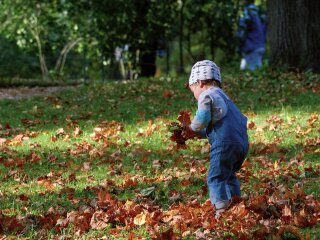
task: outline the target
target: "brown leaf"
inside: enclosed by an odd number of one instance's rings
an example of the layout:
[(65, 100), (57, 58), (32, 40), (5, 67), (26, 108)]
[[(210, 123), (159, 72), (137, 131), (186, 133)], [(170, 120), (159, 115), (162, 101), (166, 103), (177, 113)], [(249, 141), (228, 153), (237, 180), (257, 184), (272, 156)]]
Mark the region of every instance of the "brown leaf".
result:
[(287, 226), (281, 226), (278, 231), (277, 237), (281, 237), (279, 238), (282, 239), (282, 236), (286, 233), (290, 233), (294, 235), (297, 239), (302, 240), (305, 238), (303, 236), (296, 227), (289, 225)]
[(56, 142), (57, 141), (57, 137), (56, 136), (52, 136), (51, 139), (52, 142)]
[(21, 221), (19, 220), (14, 216), (9, 216), (3, 215), (1, 209), (0, 211), (0, 232), (2, 235), (2, 231), (18, 232), (22, 231), (23, 227), (24, 227)]
[(84, 232), (88, 231), (90, 228), (90, 223), (91, 217), (90, 215), (88, 216), (85, 214), (82, 215), (76, 218), (74, 223), (73, 224), (74, 227), (76, 231), (76, 235), (80, 235)]
[(42, 124), (42, 121), (37, 119), (33, 120), (29, 119), (21, 119), (21, 123), (27, 127), (34, 126), (41, 124)]
[(254, 129), (255, 127), (255, 123), (252, 121), (249, 122), (247, 127), (249, 128), (247, 129)]
[(172, 92), (168, 90), (164, 90), (163, 93), (163, 97), (167, 99), (172, 97), (173, 95), (173, 93)]
[(179, 237), (175, 232), (174, 234), (173, 228), (171, 228), (159, 234), (157, 239), (160, 240), (174, 240), (179, 239)]
[(108, 222), (104, 221), (104, 219), (103, 215), (105, 215), (105, 213), (101, 211), (96, 211), (93, 215), (90, 221), (90, 225), (92, 229), (101, 230), (105, 229), (108, 225)]
[(34, 163), (35, 163), (41, 160), (41, 158), (37, 153), (33, 152), (31, 152), (29, 156), (29, 158), (32, 160), (29, 162)]
[(131, 231), (128, 235), (128, 236), (127, 240), (135, 240), (136, 239), (136, 235), (132, 232)]
[(24, 135), (23, 134), (19, 134), (17, 135), (10, 141), (10, 145), (17, 145), (21, 144), (24, 139)]
[(56, 225), (56, 229), (57, 231), (61, 231), (63, 229), (68, 227), (69, 221), (66, 217), (65, 219), (58, 219)]
[(267, 196), (263, 196), (265, 195), (262, 196), (258, 196), (252, 199), (251, 198), (248, 206), (249, 210), (250, 209), (256, 212), (263, 212), (267, 210), (267, 198), (268, 200)]
[(68, 176), (68, 181), (73, 182), (71, 181), (76, 181), (76, 175), (74, 172), (72, 173)]
[(190, 115), (190, 111), (181, 111), (180, 110), (179, 115), (177, 119), (182, 125), (183, 126), (187, 126), (191, 124)]
[(319, 117), (317, 114), (313, 114), (309, 117), (308, 122), (311, 127), (315, 126), (314, 125), (314, 123), (318, 121)]
[(38, 180), (37, 183), (39, 186), (43, 186), (44, 187), (48, 190), (52, 190), (56, 188), (56, 184), (54, 184), (51, 180), (47, 180), (43, 179), (45, 180)]
[(177, 131), (173, 132), (173, 133), (170, 138), (171, 141), (175, 142), (180, 145), (185, 145), (186, 139), (182, 136), (181, 132), (182, 134), (182, 131)]
[(239, 218), (241, 218), (245, 217), (248, 213), (249, 212), (246, 208), (244, 202), (241, 202), (237, 204), (232, 207), (227, 211), (233, 214)]
[(23, 201), (28, 201), (29, 197), (28, 196), (24, 194), (20, 194), (17, 198), (18, 200)]
[(125, 179), (123, 182), (122, 186), (126, 188), (132, 187), (137, 185), (138, 183), (136, 179), (134, 178), (128, 178), (130, 179)]
[(15, 166), (16, 163), (14, 159), (10, 158), (8, 158), (4, 160), (3, 164), (6, 168), (7, 167)]

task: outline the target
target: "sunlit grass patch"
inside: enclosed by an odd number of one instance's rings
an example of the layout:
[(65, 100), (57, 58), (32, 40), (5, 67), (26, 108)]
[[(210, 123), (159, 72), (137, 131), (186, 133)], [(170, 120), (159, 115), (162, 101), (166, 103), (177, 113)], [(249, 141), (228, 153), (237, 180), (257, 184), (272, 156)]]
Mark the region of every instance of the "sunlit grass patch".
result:
[[(167, 124), (176, 119), (180, 110), (196, 111), (196, 103), (191, 93), (184, 89), (184, 78), (167, 78), (158, 79), (141, 79), (134, 81), (97, 83), (62, 92), (54, 96), (33, 98), (16, 101), (0, 100), (0, 143), (0, 209), (3, 215), (25, 220), (31, 218), (37, 223), (23, 222), (22, 226), (5, 226), (3, 231), (7, 236), (19, 230), (23, 236), (73, 236), (78, 230), (80, 235), (91, 238), (127, 239), (131, 236), (145, 238), (174, 234), (185, 239), (194, 239), (198, 233), (209, 238), (230, 234), (248, 234), (251, 238), (259, 228), (264, 228), (262, 223), (254, 230), (238, 231), (242, 222), (231, 213), (224, 219), (225, 224), (219, 225), (212, 220), (214, 210), (207, 203), (206, 173), (209, 165), (208, 144), (205, 140), (187, 141), (187, 149), (178, 149), (170, 139)], [(263, 200), (278, 201), (282, 191), (289, 196), (293, 214), (298, 214), (297, 202), (303, 205), (306, 198), (299, 193), (300, 186), (310, 199), (311, 194), (319, 199), (320, 193), (317, 184), (319, 177), (319, 95), (314, 89), (319, 83), (309, 83), (285, 74), (262, 73), (258, 75), (225, 75), (225, 90), (248, 117), (250, 148), (247, 160), (239, 173), (244, 200), (233, 212), (245, 214), (251, 207), (269, 221), (277, 219), (281, 222), (282, 206), (272, 212), (275, 205), (270, 204), (263, 210), (254, 204)], [(109, 208), (129, 215), (106, 215), (103, 229), (93, 230), (90, 221), (96, 212), (107, 212)], [(144, 223), (139, 225), (133, 223), (134, 218), (139, 215)], [(43, 233), (43, 220), (47, 220), (53, 220)], [(301, 229), (306, 227), (287, 217), (289, 224), (296, 224)], [(306, 228), (304, 231), (316, 236), (318, 230)], [(274, 233), (269, 229), (265, 236), (272, 237)], [(75, 221), (69, 214), (76, 214)], [(233, 225), (227, 218), (234, 218)], [(112, 198), (102, 196), (108, 193)], [(314, 211), (308, 206), (308, 212)], [(56, 224), (60, 218), (58, 230)]]

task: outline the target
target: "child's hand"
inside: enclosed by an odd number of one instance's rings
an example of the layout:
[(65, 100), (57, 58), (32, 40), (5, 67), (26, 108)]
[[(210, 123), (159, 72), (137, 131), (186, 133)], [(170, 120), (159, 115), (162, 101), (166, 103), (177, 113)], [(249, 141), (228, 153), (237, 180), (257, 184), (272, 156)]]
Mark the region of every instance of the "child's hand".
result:
[(170, 140), (176, 142), (181, 148), (181, 146), (185, 146), (186, 139), (182, 136), (183, 127), (177, 122), (172, 122), (166, 126), (169, 132), (171, 132)]
[(186, 126), (184, 126), (181, 134), (185, 139), (192, 139), (197, 137), (199, 135), (191, 129), (190, 125)]

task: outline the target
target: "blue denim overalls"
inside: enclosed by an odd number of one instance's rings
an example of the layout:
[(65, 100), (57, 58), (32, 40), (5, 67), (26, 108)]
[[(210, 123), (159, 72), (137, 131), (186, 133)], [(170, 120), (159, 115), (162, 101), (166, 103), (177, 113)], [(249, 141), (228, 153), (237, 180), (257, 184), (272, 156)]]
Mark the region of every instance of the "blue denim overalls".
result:
[(219, 121), (207, 127), (206, 133), (211, 146), (210, 151), (210, 166), (208, 174), (207, 182), (210, 194), (210, 199), (213, 205), (214, 204), (216, 209), (224, 208), (228, 206), (233, 195), (234, 196), (240, 196), (240, 184), (235, 174), (235, 172), (239, 170), (245, 158), (249, 148), (247, 129), (247, 119), (239, 110), (235, 105), (224, 93), (221, 89), (217, 89), (210, 92), (210, 97), (214, 103), (215, 96), (219, 96), (223, 98), (228, 109), (226, 115)]

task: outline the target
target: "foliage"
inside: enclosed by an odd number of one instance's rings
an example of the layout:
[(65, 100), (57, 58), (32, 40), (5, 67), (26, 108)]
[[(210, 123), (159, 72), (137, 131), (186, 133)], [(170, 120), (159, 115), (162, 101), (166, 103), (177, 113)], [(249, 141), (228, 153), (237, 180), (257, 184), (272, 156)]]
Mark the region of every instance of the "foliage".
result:
[[(84, 37), (88, 26), (88, 20), (82, 16), (73, 14), (78, 11), (73, 4), (63, 1), (44, 1), (40, 2), (36, 1), (30, 1), (26, 2), (18, 0), (12, 1), (2, 1), (1, 6), (1, 18), (3, 23), (1, 27), (1, 34), (11, 41), (15, 41), (20, 48), (27, 52), (37, 53), (44, 80), (48, 80), (50, 68), (52, 74), (57, 73), (62, 76), (65, 59), (70, 50)], [(88, 38), (86, 44), (90, 43)]]
[[(234, 29), (237, 24), (237, 19), (239, 8), (239, 3), (233, 0), (223, 1), (195, 1), (189, 0), (185, 2), (186, 28), (186, 43), (188, 52), (195, 61), (201, 60), (207, 58), (215, 59), (217, 50), (219, 49), (225, 52), (226, 56), (230, 59), (234, 54), (236, 47), (236, 42), (234, 36)], [(196, 45), (201, 44), (201, 52), (193, 53), (192, 46)], [(211, 54), (206, 54), (205, 51), (207, 51)], [(196, 37), (199, 33), (201, 37)]]
[(214, 220), (214, 210), (209, 202), (205, 179), (208, 166), (208, 148), (206, 140), (186, 141), (187, 149), (179, 149), (169, 140), (170, 134), (167, 130), (167, 124), (175, 120), (181, 110), (195, 110), (196, 104), (188, 99), (194, 98), (183, 87), (184, 79), (162, 78), (89, 85), (66, 91), (56, 96), (40, 97), (18, 101), (1, 100), (0, 159), (0, 232), (8, 237), (13, 236), (32, 238), (99, 238), (128, 239), (143, 238), (166, 239), (220, 239), (229, 238), (255, 239), (293, 237), (300, 239), (319, 236), (319, 165), (319, 76), (307, 73), (270, 72), (262, 71), (257, 74), (224, 75), (224, 89), (248, 117), (251, 149), (247, 159), (239, 174), (243, 196), (240, 200), (235, 198), (231, 208), (225, 212), (220, 220)]
[[(1, 74), (0, 77), (27, 77), (25, 76), (34, 77), (38, 77), (37, 73), (39, 68), (37, 59), (35, 56), (31, 56), (26, 52), (25, 52), (18, 47), (15, 42), (9, 40), (3, 37), (0, 37), (0, 50), (1, 54), (0, 59), (0, 70)], [(15, 70), (17, 70), (17, 66), (19, 66), (19, 72)], [(1, 82), (3, 81), (1, 78)]]
[[(195, 61), (199, 58), (210, 57), (214, 59), (217, 49), (223, 50), (228, 58), (234, 55), (233, 34), (238, 8), (238, 1), (233, 0), (225, 1), (172, 0), (158, 1), (141, 0), (135, 1), (114, 0), (110, 1), (66, 1), (62, 0), (48, 1), (27, 1), (15, 0), (11, 1), (3, 0), (0, 7), (0, 18), (3, 23), (0, 30), (2, 36), (12, 42), (16, 42), (17, 46), (25, 53), (39, 58), (38, 65), (41, 69), (44, 79), (51, 78), (57, 78), (65, 76), (65, 64), (69, 52), (74, 54), (75, 58), (81, 59), (85, 68), (98, 69), (103, 72), (106, 65), (114, 69), (114, 54), (116, 47), (122, 47), (128, 43), (129, 47), (126, 66), (127, 71), (132, 69), (138, 71), (144, 62), (148, 66), (154, 64), (156, 51), (160, 49), (169, 49), (180, 34), (183, 46), (182, 50), (184, 55), (190, 57)], [(180, 15), (185, 19), (182, 23), (179, 19)]]

